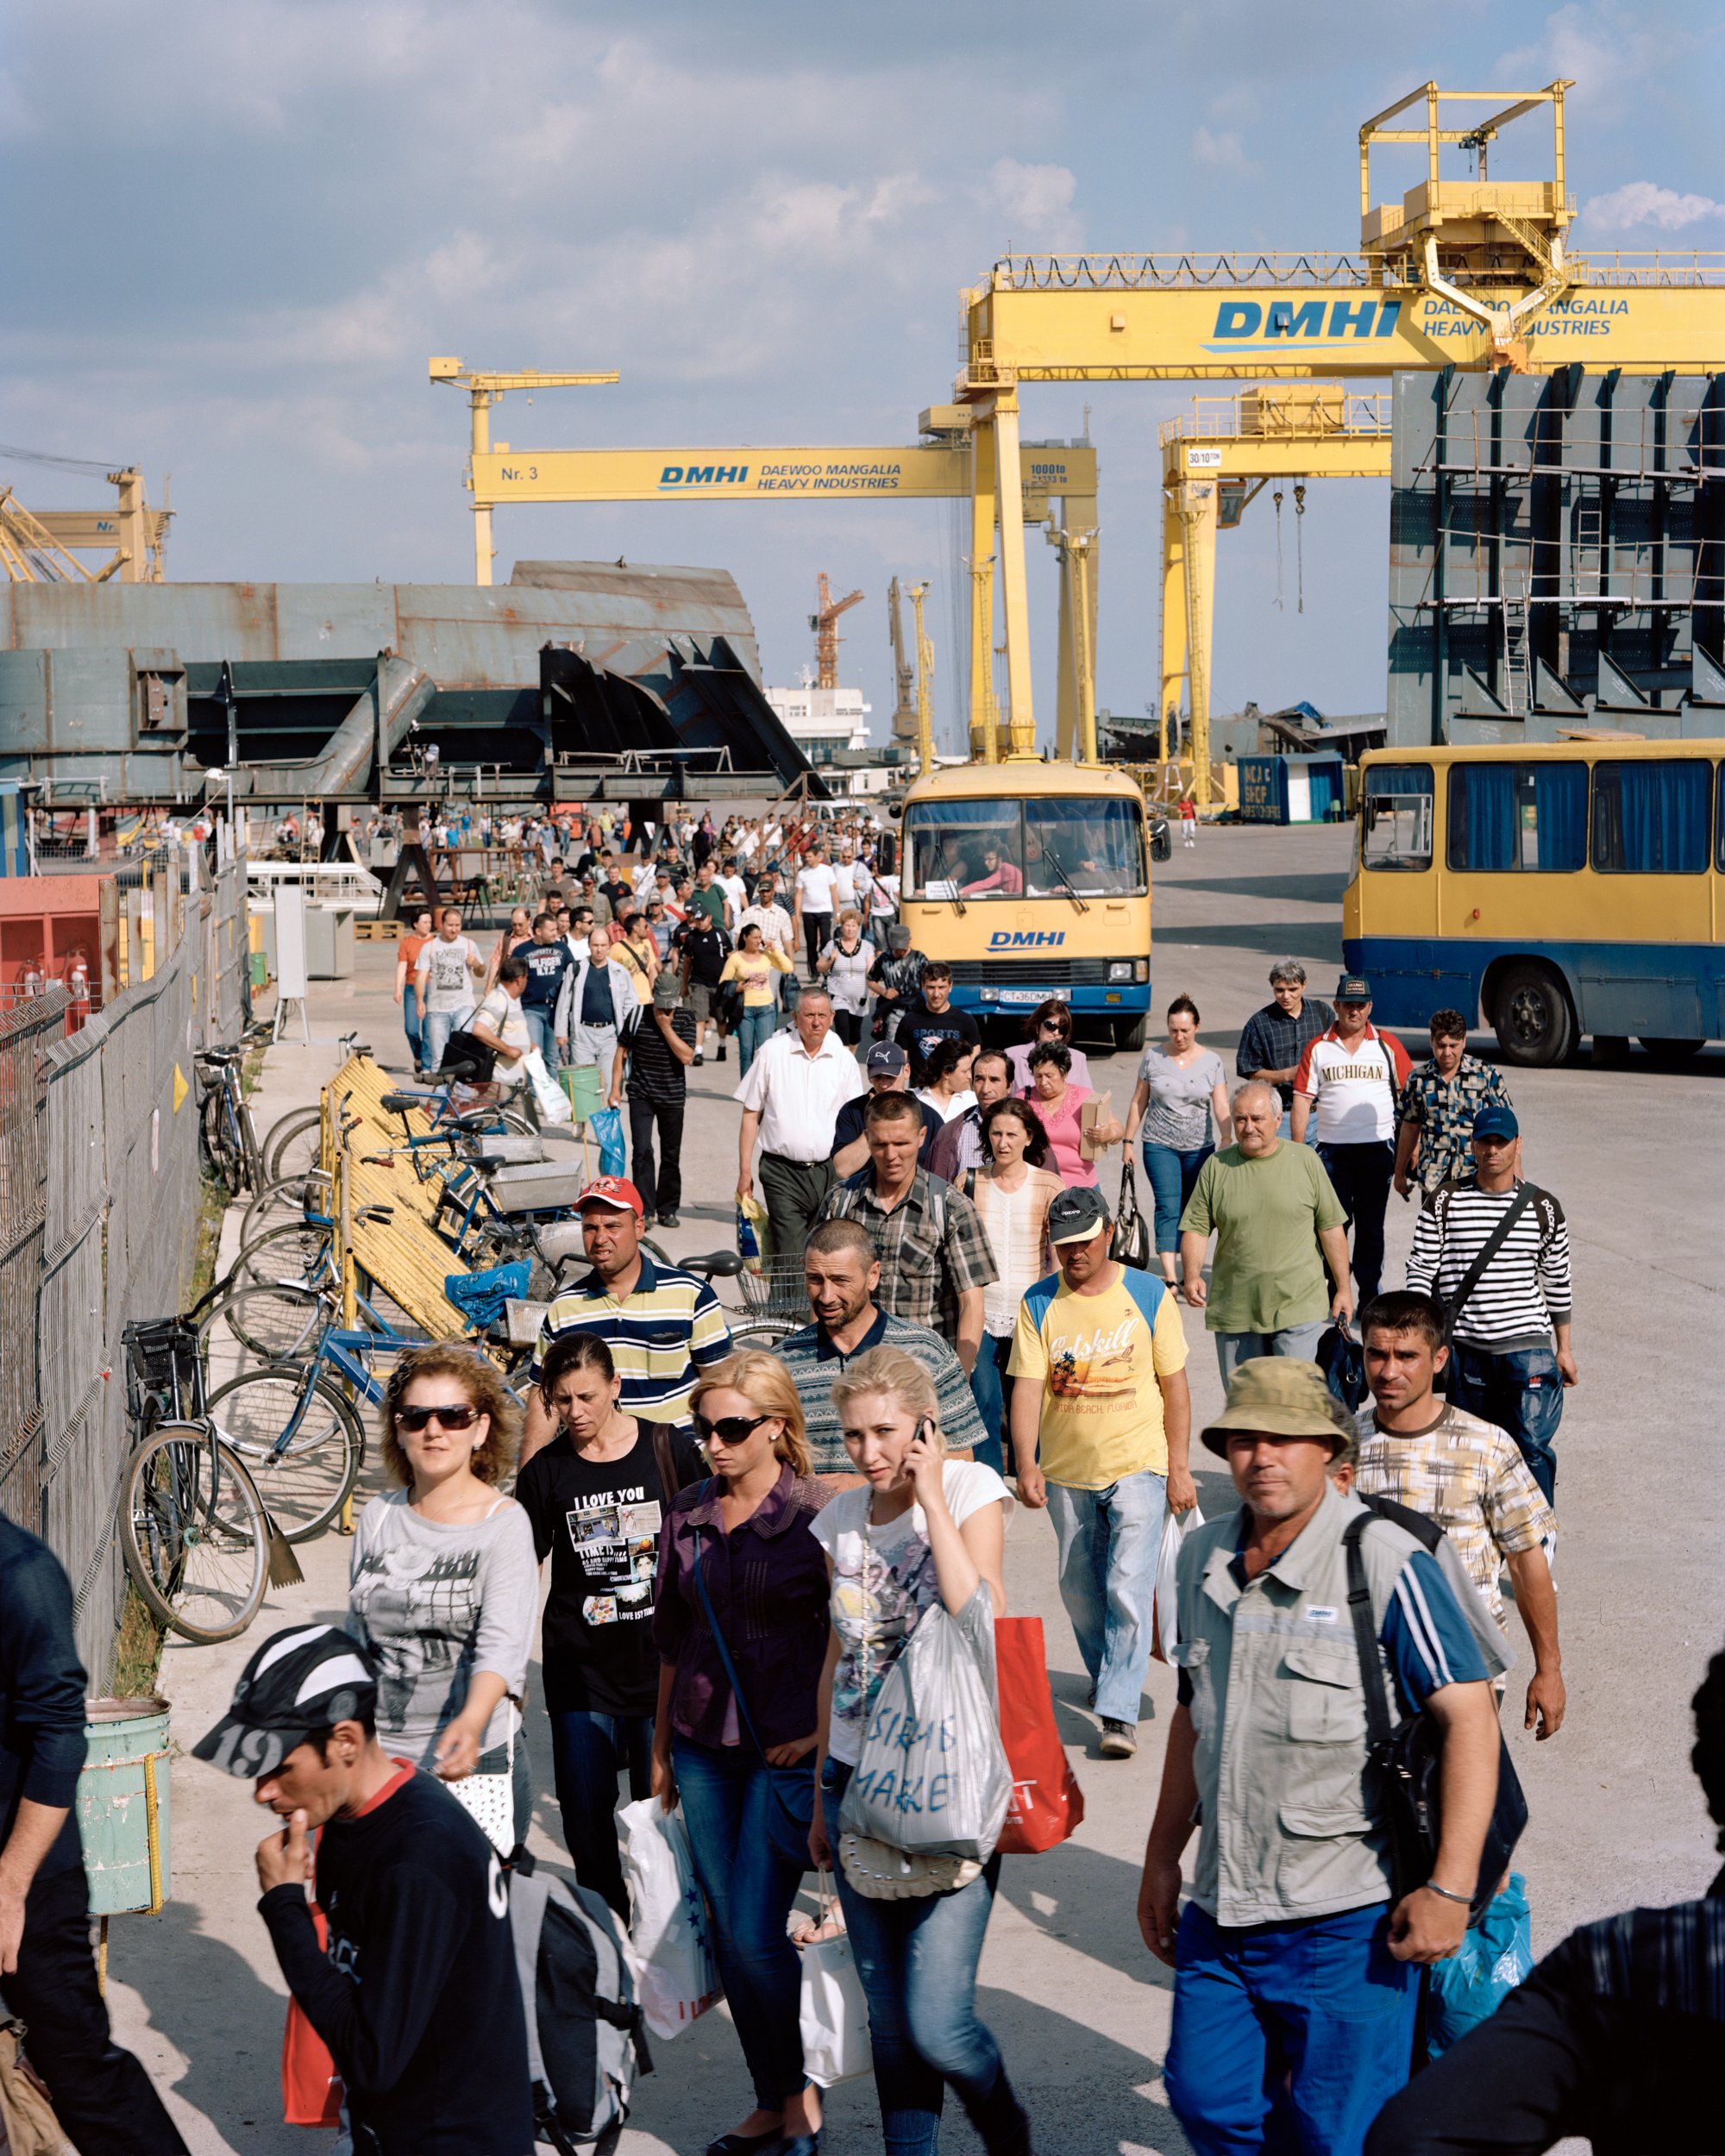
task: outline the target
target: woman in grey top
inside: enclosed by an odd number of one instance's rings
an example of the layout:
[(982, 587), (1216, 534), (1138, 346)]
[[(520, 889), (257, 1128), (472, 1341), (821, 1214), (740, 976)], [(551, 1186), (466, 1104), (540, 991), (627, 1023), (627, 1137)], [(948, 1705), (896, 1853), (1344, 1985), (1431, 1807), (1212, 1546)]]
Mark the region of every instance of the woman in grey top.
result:
[(1171, 1285), (1176, 1284), (1179, 1220), (1203, 1164), (1218, 1146), (1230, 1143), (1231, 1127), (1224, 1069), (1220, 1058), (1196, 1041), (1199, 1012), (1189, 997), (1180, 995), (1167, 1008), (1165, 1044), (1145, 1049), (1127, 1118), (1126, 1143), (1142, 1131), (1144, 1165), (1154, 1199), (1155, 1244), (1164, 1277)]
[(831, 993), (834, 1012), (834, 1028), (846, 1045), (855, 1048), (860, 1041), (869, 1005), (868, 979), (876, 958), (875, 945), (863, 936), (861, 913), (849, 907), (840, 914), (836, 937), (826, 943), (817, 959), (817, 971)]
[(520, 1709), (537, 1608), (538, 1567), (530, 1524), (524, 1509), (497, 1489), (513, 1466), (519, 1444), (520, 1413), (493, 1365), (456, 1341), (404, 1351), (386, 1386), (382, 1411), (382, 1457), (401, 1489), (372, 1500), (360, 1517), (350, 1566), (350, 1626), (371, 1649), (380, 1669), (378, 1734), (386, 1749), (454, 1785), (471, 1776), (512, 1773), (515, 1839), (524, 1838), (530, 1814), (531, 1777), (520, 1733)]

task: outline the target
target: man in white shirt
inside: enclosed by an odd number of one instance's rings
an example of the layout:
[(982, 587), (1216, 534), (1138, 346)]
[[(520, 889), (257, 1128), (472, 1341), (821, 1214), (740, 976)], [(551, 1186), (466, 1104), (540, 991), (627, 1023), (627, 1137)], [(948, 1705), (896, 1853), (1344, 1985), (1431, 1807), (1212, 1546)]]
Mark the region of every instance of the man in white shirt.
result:
[(447, 906), (441, 915), (437, 936), (422, 946), (417, 963), (415, 979), (422, 1028), (422, 1059), (426, 1070), (435, 1072), (440, 1068), (451, 1031), (465, 1023), (475, 1004), (478, 985), (483, 981), (486, 964), (474, 943), (461, 933), (462, 918), (458, 909)]
[(735, 935), (737, 923), (748, 902), (747, 887), (743, 878), (738, 872), (738, 862), (735, 855), (726, 855), (724, 859), (722, 869), (714, 875), (713, 881), (725, 895), (729, 909), (725, 926), (727, 932)]
[(1338, 1197), (1350, 1216), (1353, 1231), (1352, 1267), (1361, 1307), (1378, 1294), (1383, 1256), (1384, 1215), (1393, 1174), (1401, 1094), (1412, 1075), (1410, 1061), (1399, 1039), (1371, 1025), (1371, 990), (1364, 976), (1346, 974), (1337, 986), (1333, 1025), (1304, 1044), (1294, 1081), (1290, 1135), (1297, 1144), (1305, 1141), (1308, 1121), (1315, 1111), (1317, 1150)]
[(740, 1200), (752, 1195), (755, 1143), (761, 1142), (760, 1178), (775, 1254), (800, 1255), (833, 1182), (834, 1130), (840, 1107), (868, 1088), (854, 1055), (831, 1031), (832, 1005), (826, 989), (812, 985), (802, 992), (790, 1030), (773, 1036), (763, 1046), (733, 1096), (743, 1106), (737, 1194)]
[(847, 838), (840, 842), (837, 859), (832, 868), (835, 887), (835, 918), (847, 909), (856, 907), (859, 880), (866, 874), (856, 860), (854, 843)]
[(806, 960), (811, 978), (814, 978), (819, 952), (831, 937), (835, 916), (837, 879), (822, 846), (812, 847), (805, 866), (797, 874), (794, 902), (794, 917), (800, 923), (806, 943)]

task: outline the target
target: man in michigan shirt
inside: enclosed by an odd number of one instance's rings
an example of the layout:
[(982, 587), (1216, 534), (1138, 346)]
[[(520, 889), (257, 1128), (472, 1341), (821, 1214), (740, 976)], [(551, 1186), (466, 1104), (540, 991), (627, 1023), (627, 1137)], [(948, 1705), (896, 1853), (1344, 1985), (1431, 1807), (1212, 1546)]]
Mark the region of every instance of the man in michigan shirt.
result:
[(1166, 1513), (1189, 1510), (1197, 1495), (1189, 1469), (1190, 1410), (1183, 1329), (1176, 1300), (1157, 1278), (1111, 1260), (1109, 1214), (1098, 1189), (1075, 1187), (1052, 1200), (1046, 1229), (1061, 1270), (1030, 1288), (1020, 1306), (1009, 1367), (1013, 1378), (1011, 1428), (1021, 1502), (1049, 1508), (1058, 1539), (1060, 1592), (1092, 1683), (1104, 1758), (1132, 1757), (1151, 1640), (1157, 1561)]

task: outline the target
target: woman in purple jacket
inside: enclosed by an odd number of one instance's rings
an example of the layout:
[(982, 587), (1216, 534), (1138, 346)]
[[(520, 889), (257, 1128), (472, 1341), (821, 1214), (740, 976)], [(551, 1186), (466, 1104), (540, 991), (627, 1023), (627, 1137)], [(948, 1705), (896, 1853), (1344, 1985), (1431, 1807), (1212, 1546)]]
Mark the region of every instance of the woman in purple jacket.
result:
[(828, 1595), (825, 1559), (808, 1529), (824, 1494), (811, 1477), (804, 1420), (793, 1379), (777, 1359), (758, 1350), (737, 1354), (706, 1376), (691, 1399), (694, 1426), (714, 1474), (676, 1496), (661, 1530), (653, 1633), (662, 1662), (652, 1763), (652, 1789), (668, 1812), (681, 1800), (696, 1871), (712, 1911), (719, 1971), (755, 2089), (756, 2106), (737, 2128), (711, 2142), (706, 2156), (743, 2156), (772, 2148), (777, 2156), (815, 2156), (820, 2129), (819, 2094), (805, 2076), (799, 2027), (800, 1964), (786, 1925), (808, 1863), (807, 1835), (813, 1814), (818, 1691), (825, 1653)]

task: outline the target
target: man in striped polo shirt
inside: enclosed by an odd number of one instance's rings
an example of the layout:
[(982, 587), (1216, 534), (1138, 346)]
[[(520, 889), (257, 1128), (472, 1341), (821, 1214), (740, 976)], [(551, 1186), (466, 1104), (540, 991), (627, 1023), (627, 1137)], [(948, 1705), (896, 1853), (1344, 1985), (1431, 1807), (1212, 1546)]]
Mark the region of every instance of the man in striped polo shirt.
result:
[(727, 1358), (732, 1344), (723, 1311), (709, 1283), (690, 1272), (656, 1263), (640, 1246), (645, 1206), (635, 1185), (622, 1177), (601, 1176), (585, 1188), (578, 1202), (585, 1250), (594, 1269), (554, 1300), (545, 1315), (527, 1375), (526, 1427), (521, 1455), (522, 1465), (556, 1433), (557, 1423), (538, 1389), (544, 1359), (555, 1338), (574, 1330), (593, 1332), (607, 1343), (621, 1385), (618, 1408), (643, 1421), (681, 1426), (688, 1421), (687, 1404), (699, 1373)]
[[(1494, 1103), (1479, 1110), (1471, 1138), (1477, 1174), (1472, 1181), (1447, 1184), (1427, 1197), (1416, 1225), (1405, 1279), (1408, 1289), (1437, 1297), (1448, 1316), (1452, 1349), (1447, 1393), (1452, 1405), (1507, 1431), (1515, 1438), (1548, 1505), (1553, 1503), (1556, 1465), (1552, 1445), (1562, 1415), (1563, 1389), (1578, 1382), (1571, 1342), (1572, 1295), (1567, 1222), (1555, 1196), (1515, 1178), (1518, 1122), (1512, 1109)], [(1507, 1216), (1512, 1216), (1509, 1232), (1465, 1298), (1458, 1300), (1464, 1281)]]

